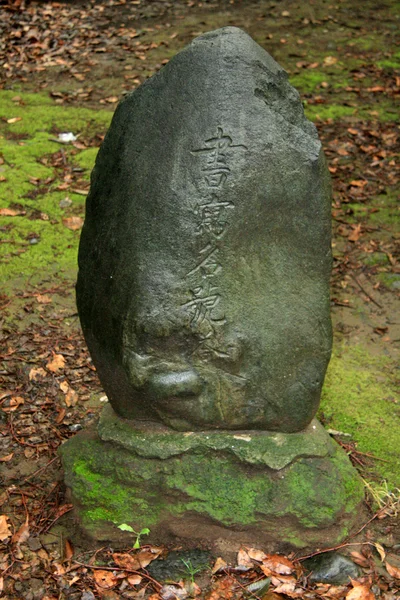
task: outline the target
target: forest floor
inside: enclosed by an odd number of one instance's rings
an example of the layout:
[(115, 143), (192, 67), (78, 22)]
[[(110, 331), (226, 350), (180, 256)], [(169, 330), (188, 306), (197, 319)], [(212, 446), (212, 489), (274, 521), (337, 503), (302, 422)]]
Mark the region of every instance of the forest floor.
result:
[[(220, 598), (306, 598), (391, 599), (398, 597), (400, 582), (400, 454), (399, 347), (400, 342), (399, 189), (399, 128), (400, 48), (398, 38), (400, 3), (395, 1), (301, 0), (263, 1), (132, 0), (33, 2), (25, 0), (0, 1), (0, 150), (1, 316), (0, 379), (1, 466), (4, 488), (0, 495), (1, 586), (3, 598), (91, 600), (95, 598), (182, 598), (195, 595), (213, 600)], [(273, 560), (252, 550), (237, 557), (241, 569), (224, 567), (197, 575), (194, 558), (175, 587), (162, 584), (138, 567), (137, 552), (113, 553), (111, 548), (73, 547), (69, 504), (65, 497), (57, 448), (65, 440), (95, 420), (105, 398), (81, 334), (74, 300), (77, 250), (90, 171), (118, 100), (154, 73), (198, 34), (226, 25), (241, 26), (285, 68), (304, 101), (306, 115), (315, 122), (324, 146), (333, 182), (333, 236), (332, 314), (335, 336), (334, 351), (325, 384), (319, 418), (348, 453), (366, 481), (366, 503), (370, 514), (361, 533), (342, 547), (362, 569), (362, 575), (347, 585), (311, 584), (302, 571), (299, 553)], [(271, 579), (268, 591), (251, 585), (264, 577)], [(138, 552), (144, 554), (152, 560), (158, 551), (144, 547)], [(75, 140), (63, 144), (61, 133), (74, 133)]]

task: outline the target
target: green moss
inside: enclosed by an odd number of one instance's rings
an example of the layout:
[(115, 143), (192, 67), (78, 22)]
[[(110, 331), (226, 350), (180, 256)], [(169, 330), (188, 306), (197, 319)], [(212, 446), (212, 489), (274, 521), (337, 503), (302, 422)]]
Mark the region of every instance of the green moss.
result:
[(313, 105), (305, 104), (305, 113), (308, 119), (313, 121), (317, 120), (338, 119), (353, 116), (355, 112), (354, 108), (346, 106), (334, 104), (323, 104)]
[(15, 91), (2, 90), (0, 94), (0, 119), (20, 118), (21, 120), (11, 124), (5, 123), (0, 125), (0, 132), (6, 131), (13, 136), (20, 135), (34, 136), (37, 132), (45, 132), (50, 137), (56, 132), (72, 132), (76, 135), (83, 132), (87, 134), (94, 134), (99, 132), (99, 127), (103, 132), (109, 125), (113, 114), (108, 111), (96, 111), (86, 108), (66, 107), (55, 104), (46, 94), (19, 93), (19, 102), (11, 100), (16, 97)]
[[(121, 523), (129, 523), (136, 531), (139, 526), (156, 527), (163, 521), (188, 514), (212, 521), (222, 527), (259, 528), (261, 522), (267, 531), (275, 531), (277, 521), (289, 523), (290, 536), (286, 541), (297, 540), (296, 545), (303, 546), (312, 541), (321, 539), (320, 529), (341, 527), (354, 519), (354, 511), (362, 496), (362, 486), (347, 457), (325, 433), (326, 450), (333, 456), (296, 459), (283, 469), (275, 470), (239, 458), (226, 448), (222, 450), (209, 448), (205, 443), (185, 449), (178, 448), (178, 453), (168, 452), (168, 457), (160, 458), (151, 450), (157, 446), (160, 434), (146, 432), (148, 456), (139, 455), (132, 449), (126, 449), (118, 443), (105, 442), (92, 433), (80, 433), (61, 447), (67, 485), (71, 488), (79, 514), (86, 528), (94, 535), (116, 535), (109, 528)], [(231, 434), (226, 434), (232, 444), (238, 440)], [(299, 456), (311, 455), (299, 449)], [(176, 433), (164, 434), (175, 439)]]
[(400, 52), (398, 51), (393, 54), (391, 59), (386, 59), (378, 61), (377, 60), (377, 64), (380, 68), (395, 69), (399, 69), (400, 67)]
[(395, 273), (379, 273), (377, 277), (378, 279), (383, 285), (389, 289), (396, 290), (400, 290), (400, 275)]
[(398, 449), (400, 445), (400, 411), (394, 379), (396, 366), (390, 358), (383, 356), (373, 356), (364, 347), (343, 345), (335, 348), (326, 378), (322, 396), (321, 412), (332, 428), (349, 433), (357, 442), (359, 451), (371, 453), (383, 461), (378, 464), (380, 474), (394, 487), (400, 485), (400, 470), (398, 460)]
[(95, 160), (98, 152), (98, 148), (88, 148), (90, 149), (84, 150), (77, 155), (75, 159), (75, 162), (86, 171), (90, 173), (94, 166)]
[(364, 104), (359, 103), (354, 107), (332, 103), (312, 105), (305, 103), (305, 113), (308, 118), (313, 121), (318, 120), (324, 121), (328, 119), (344, 119), (352, 117), (368, 120), (379, 120), (384, 122), (393, 121), (397, 121), (398, 117), (398, 113), (393, 107), (393, 105), (390, 101), (380, 98), (376, 104)]
[(238, 523), (245, 525), (256, 521), (259, 497), (267, 498), (271, 496), (271, 482), (248, 476), (234, 460), (215, 455), (214, 461), (206, 460), (203, 455), (183, 455), (182, 460), (176, 462), (173, 472), (167, 476), (166, 481), (169, 487), (184, 493), (188, 498), (186, 505), (186, 510), (193, 510), (199, 513), (205, 513), (226, 526)]
[(313, 93), (316, 89), (322, 82), (327, 80), (327, 76), (326, 73), (323, 73), (316, 70), (304, 70), (299, 74), (297, 74), (290, 77), (290, 83), (297, 89), (302, 93)]
[[(5, 232), (1, 250), (0, 280), (3, 286), (8, 282), (16, 281), (21, 276), (25, 281), (39, 270), (50, 275), (62, 272), (68, 273), (69, 278), (75, 279), (79, 231), (72, 231), (63, 224), (63, 217), (84, 216), (84, 197), (69, 191), (56, 191), (57, 186), (61, 183), (56, 169), (51, 166), (51, 155), (63, 149), (66, 160), (72, 165), (78, 163), (89, 172), (98, 148), (92, 148), (79, 152), (72, 146), (59, 144), (53, 140), (56, 131), (70, 131), (87, 136), (96, 133), (104, 133), (112, 115), (106, 111), (93, 111), (88, 109), (57, 106), (46, 94), (27, 94), (1, 90), (0, 95), (0, 119), (22, 118), (14, 123), (8, 123), (0, 120), (0, 152), (3, 162), (0, 168), (5, 181), (0, 182), (0, 208), (10, 208), (27, 214), (13, 217), (6, 216), (0, 217), (0, 226)], [(63, 210), (59, 203), (68, 195), (73, 203)], [(49, 177), (55, 180), (48, 184), (41, 184)], [(29, 241), (33, 238), (37, 241), (34, 245)], [(47, 164), (40, 162), (45, 157)], [(18, 101), (11, 100), (17, 97)]]

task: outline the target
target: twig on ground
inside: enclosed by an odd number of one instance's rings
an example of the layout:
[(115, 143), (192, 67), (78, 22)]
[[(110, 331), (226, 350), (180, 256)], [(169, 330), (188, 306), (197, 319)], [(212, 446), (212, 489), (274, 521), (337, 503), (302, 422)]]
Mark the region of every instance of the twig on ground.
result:
[(382, 305), (377, 302), (366, 290), (362, 285), (358, 279), (355, 275), (351, 275), (352, 278), (357, 284), (361, 290), (377, 307), (381, 309), (383, 308)]

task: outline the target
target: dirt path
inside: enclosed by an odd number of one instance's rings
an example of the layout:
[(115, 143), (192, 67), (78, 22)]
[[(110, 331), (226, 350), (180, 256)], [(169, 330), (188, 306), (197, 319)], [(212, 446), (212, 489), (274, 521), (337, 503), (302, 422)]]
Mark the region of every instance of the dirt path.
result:
[[(71, 509), (64, 497), (56, 451), (59, 444), (95, 418), (104, 397), (81, 336), (74, 301), (77, 245), (84, 215), (84, 201), (95, 156), (119, 98), (149, 77), (198, 34), (227, 24), (243, 27), (285, 67), (304, 100), (306, 114), (317, 124), (326, 152), (333, 181), (334, 267), (332, 281), (332, 310), (335, 333), (335, 348), (324, 391), (320, 417), (327, 427), (347, 435), (338, 436), (371, 484), (377, 501), (397, 503), (400, 488), (399, 451), (400, 445), (398, 375), (400, 331), (399, 300), (400, 287), (398, 209), (399, 130), (397, 105), (400, 83), (400, 48), (395, 45), (400, 16), (396, 2), (299, 1), (265, 2), (228, 1), (202, 2), (127, 1), (35, 3), (18, 0), (0, 3), (0, 199), (2, 340), (0, 354), (2, 446), (0, 457), (5, 485), (0, 510), (15, 533), (28, 517), (29, 538), (22, 532), (12, 545), (7, 536), (3, 563), (15, 577), (7, 579), (8, 598), (27, 598), (31, 578), (46, 581), (48, 597), (82, 598), (83, 574), (65, 595), (60, 584), (73, 578), (62, 571), (50, 580), (43, 570), (68, 551), (53, 526)], [(379, 539), (391, 553), (400, 540), (397, 524), (388, 517), (381, 522)], [(371, 576), (390, 593), (393, 577), (381, 574), (374, 561)], [(71, 131), (78, 139), (62, 145), (57, 135)], [(98, 589), (89, 577), (88, 588)], [(371, 462), (369, 453), (380, 459)]]

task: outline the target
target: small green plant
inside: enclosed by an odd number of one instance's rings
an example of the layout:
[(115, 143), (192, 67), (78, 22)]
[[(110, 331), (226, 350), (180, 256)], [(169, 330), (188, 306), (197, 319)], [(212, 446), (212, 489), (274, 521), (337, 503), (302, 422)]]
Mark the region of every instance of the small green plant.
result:
[(194, 578), (196, 574), (202, 571), (206, 568), (206, 565), (200, 565), (197, 567), (195, 567), (190, 559), (186, 560), (182, 558), (181, 559), (185, 567), (190, 578), (190, 581), (193, 586), (194, 582)]
[(147, 528), (142, 528), (140, 532), (136, 532), (132, 527), (127, 524), (124, 523), (118, 526), (118, 528), (123, 531), (126, 531), (132, 533), (137, 536), (134, 544), (132, 549), (139, 549), (141, 544), (141, 537), (150, 533), (150, 530)]

